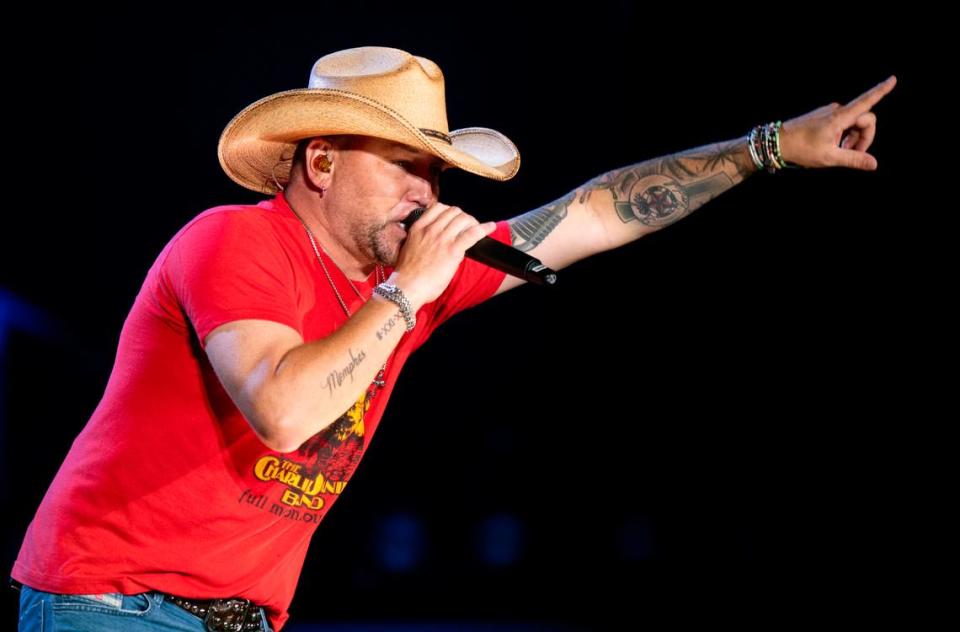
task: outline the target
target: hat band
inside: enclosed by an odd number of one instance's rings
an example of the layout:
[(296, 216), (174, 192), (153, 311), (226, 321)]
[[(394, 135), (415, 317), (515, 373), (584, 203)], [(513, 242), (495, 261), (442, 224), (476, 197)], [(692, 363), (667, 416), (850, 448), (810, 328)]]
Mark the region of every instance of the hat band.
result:
[(431, 137), (436, 138), (452, 146), (452, 141), (449, 135), (442, 132), (430, 129), (424, 128), (420, 128), (420, 131), (425, 135)]

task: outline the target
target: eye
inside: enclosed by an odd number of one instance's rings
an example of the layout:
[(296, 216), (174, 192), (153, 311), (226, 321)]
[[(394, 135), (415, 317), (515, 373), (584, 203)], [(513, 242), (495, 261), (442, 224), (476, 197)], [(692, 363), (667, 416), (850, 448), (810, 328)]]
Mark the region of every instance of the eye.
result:
[(406, 160), (398, 160), (393, 162), (395, 164), (406, 170), (410, 170), (413, 166), (411, 162)]

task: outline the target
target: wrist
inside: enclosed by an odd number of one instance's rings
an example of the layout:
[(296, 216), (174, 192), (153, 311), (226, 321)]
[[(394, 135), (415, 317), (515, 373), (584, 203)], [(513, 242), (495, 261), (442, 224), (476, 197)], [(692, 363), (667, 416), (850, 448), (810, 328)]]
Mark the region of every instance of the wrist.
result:
[(782, 149), (783, 141), (782, 135), (783, 125), (781, 120), (769, 123), (755, 126), (747, 137), (747, 146), (752, 162), (758, 171), (765, 170), (770, 173), (786, 168), (800, 166), (790, 162), (784, 158)]
[(418, 312), (425, 302), (421, 300), (414, 285), (410, 281), (409, 277), (406, 277), (401, 273), (395, 269), (384, 282), (395, 286), (401, 290), (410, 303), (414, 313)]
[(416, 322), (416, 313), (418, 308), (411, 302), (401, 287), (396, 284), (395, 274), (385, 281), (381, 283), (374, 288), (374, 294), (384, 299), (394, 303), (399, 310), (406, 324), (406, 331), (408, 332), (414, 329)]
[(783, 161), (786, 168), (800, 168), (801, 164), (795, 158), (794, 147), (796, 143), (794, 124), (790, 121), (783, 123), (779, 132), (779, 138), (782, 162)]

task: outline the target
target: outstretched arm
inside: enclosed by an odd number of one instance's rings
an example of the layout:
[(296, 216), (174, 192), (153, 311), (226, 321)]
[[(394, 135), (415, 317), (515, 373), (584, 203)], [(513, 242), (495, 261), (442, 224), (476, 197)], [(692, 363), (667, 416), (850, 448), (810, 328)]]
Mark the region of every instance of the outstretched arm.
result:
[[(704, 204), (742, 181), (757, 170), (748, 148), (746, 136), (617, 169), (601, 175), (555, 201), (510, 220), (513, 247), (530, 253), (550, 268), (561, 269), (580, 259), (624, 245), (687, 216)], [(837, 166), (867, 170), (876, 170), (877, 160), (866, 152), (873, 140), (876, 128), (876, 115), (869, 110), (895, 86), (896, 78), (891, 77), (847, 104), (832, 103), (784, 123), (780, 136), (781, 153), (785, 162), (804, 167), (828, 167)], [(508, 275), (497, 290), (497, 294), (521, 285), (522, 280)]]

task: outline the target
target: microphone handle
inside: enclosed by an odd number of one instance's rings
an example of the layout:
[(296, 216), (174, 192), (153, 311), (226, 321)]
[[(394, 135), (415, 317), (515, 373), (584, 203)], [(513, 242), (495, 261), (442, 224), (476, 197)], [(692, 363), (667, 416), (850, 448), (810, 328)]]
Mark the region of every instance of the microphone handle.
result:
[(513, 247), (489, 237), (484, 237), (473, 246), (465, 251), (465, 255), (474, 260), (517, 277), (538, 285), (552, 285), (556, 283), (557, 273), (544, 265), (537, 259)]
[[(491, 267), (538, 285), (552, 285), (556, 283), (557, 273), (544, 265), (537, 259), (517, 249), (489, 237), (484, 237), (473, 246), (465, 251), (465, 256)], [(426, 208), (418, 207), (402, 222), (407, 230), (426, 212)]]

